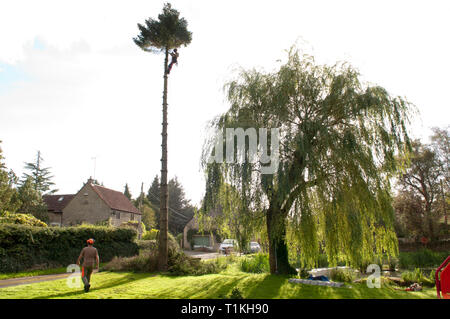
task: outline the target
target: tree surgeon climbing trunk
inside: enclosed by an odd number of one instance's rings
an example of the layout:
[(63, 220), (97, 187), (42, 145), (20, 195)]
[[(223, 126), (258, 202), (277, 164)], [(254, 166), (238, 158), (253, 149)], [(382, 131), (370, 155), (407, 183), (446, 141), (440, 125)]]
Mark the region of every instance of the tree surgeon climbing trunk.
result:
[(167, 165), (167, 125), (168, 127), (167, 118), (168, 114), (167, 95), (167, 85), (168, 79), (167, 75), (168, 57), (168, 47), (165, 51), (164, 72), (164, 80), (163, 103), (163, 111), (162, 134), (162, 144), (161, 173), (161, 181), (160, 204), (160, 221), (158, 266), (159, 270), (163, 271), (167, 270), (168, 264), (168, 192), (167, 174), (168, 172)]
[(291, 274), (296, 273), (295, 269), (290, 266), (288, 259), (288, 251), (286, 241), (286, 230), (285, 217), (282, 211), (278, 208), (271, 205), (270, 206), (267, 212), (267, 228), (269, 243), (269, 261), (271, 274)]

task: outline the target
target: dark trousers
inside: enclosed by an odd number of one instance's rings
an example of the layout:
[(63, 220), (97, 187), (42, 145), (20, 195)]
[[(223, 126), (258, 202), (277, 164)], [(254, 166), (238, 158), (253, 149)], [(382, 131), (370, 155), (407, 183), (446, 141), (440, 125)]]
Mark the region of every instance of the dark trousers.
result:
[(173, 61), (169, 64), (168, 68), (168, 72), (166, 73), (170, 73), (171, 70), (173, 65), (177, 63), (176, 59), (175, 61)]
[(91, 275), (93, 271), (94, 267), (92, 266), (83, 266), (82, 269), (82, 280), (85, 286), (89, 284), (90, 282)]

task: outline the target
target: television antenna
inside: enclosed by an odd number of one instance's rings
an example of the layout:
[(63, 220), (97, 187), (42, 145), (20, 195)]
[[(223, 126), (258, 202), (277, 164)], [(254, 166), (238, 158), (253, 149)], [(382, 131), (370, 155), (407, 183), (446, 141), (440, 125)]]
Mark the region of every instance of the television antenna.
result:
[(96, 159), (98, 158), (94, 157), (90, 157), (92, 158), (90, 159), (94, 161), (93, 174), (93, 180), (97, 179), (96, 178)]

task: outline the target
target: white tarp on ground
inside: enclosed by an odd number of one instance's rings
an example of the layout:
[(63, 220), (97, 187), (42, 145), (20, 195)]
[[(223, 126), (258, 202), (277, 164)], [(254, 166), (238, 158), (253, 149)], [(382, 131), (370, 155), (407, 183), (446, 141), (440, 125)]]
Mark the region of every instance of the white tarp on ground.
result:
[(300, 283), (305, 284), (322, 286), (337, 287), (343, 287), (344, 285), (344, 283), (335, 282), (323, 281), (315, 280), (299, 279), (293, 278), (288, 280), (290, 281), (288, 282), (295, 283)]

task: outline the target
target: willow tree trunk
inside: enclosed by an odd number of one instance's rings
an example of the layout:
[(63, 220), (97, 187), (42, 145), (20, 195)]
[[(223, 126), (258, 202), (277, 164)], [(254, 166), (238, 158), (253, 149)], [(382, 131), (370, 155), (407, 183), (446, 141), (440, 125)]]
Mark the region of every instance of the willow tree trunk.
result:
[(158, 266), (159, 270), (163, 271), (167, 270), (168, 264), (168, 192), (167, 174), (168, 172), (167, 165), (167, 125), (168, 127), (167, 118), (168, 114), (167, 94), (168, 78), (167, 74), (168, 60), (168, 51), (167, 47), (165, 51), (164, 72), (164, 80), (163, 103), (162, 141), (161, 175), (160, 196), (160, 219), (159, 246)]
[(286, 241), (286, 230), (285, 217), (282, 211), (278, 208), (270, 205), (266, 216), (268, 237), (269, 241), (269, 261), (271, 274), (291, 274), (296, 273), (295, 269), (289, 265), (288, 252)]

